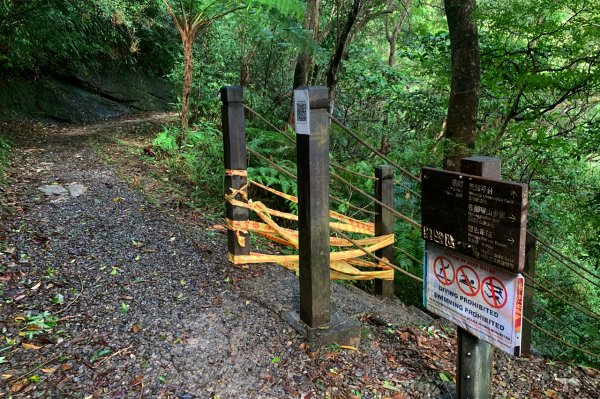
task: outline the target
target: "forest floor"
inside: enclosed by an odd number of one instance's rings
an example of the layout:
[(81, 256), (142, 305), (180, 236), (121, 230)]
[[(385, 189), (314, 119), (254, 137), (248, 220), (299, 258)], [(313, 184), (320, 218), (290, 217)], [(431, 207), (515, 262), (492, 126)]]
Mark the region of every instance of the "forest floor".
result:
[[(360, 347), (346, 349), (333, 345), (311, 353), (300, 336), (283, 320), (282, 311), (297, 293), (296, 276), (273, 265), (237, 268), (227, 262), (224, 232), (216, 216), (207, 209), (191, 209), (185, 206), (185, 189), (166, 178), (165, 167), (144, 160), (143, 148), (168, 115), (152, 115), (134, 119), (119, 119), (88, 126), (1, 125), (19, 141), (0, 205), (0, 398), (405, 398), (454, 398), (456, 343), (454, 329), (396, 300), (377, 299), (351, 286), (332, 284), (335, 307), (361, 323), (363, 331)], [(514, 358), (498, 352), (494, 353), (493, 398), (600, 398), (600, 376), (596, 370), (533, 356)]]

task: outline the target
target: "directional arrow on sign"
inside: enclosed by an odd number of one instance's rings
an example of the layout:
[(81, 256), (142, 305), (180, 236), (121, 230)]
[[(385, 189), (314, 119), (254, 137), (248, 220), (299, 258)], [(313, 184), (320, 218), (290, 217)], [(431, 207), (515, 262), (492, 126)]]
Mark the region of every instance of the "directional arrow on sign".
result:
[(512, 222), (516, 221), (516, 217), (514, 215), (510, 215), (509, 218), (509, 220), (514, 221)]
[(517, 195), (518, 195), (516, 191), (512, 190), (510, 194), (514, 199)]

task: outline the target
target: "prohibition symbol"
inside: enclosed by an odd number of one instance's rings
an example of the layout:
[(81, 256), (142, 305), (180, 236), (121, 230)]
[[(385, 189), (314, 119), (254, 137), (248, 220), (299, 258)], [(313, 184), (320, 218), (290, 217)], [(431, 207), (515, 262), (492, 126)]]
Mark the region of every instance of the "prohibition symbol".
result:
[(489, 276), (484, 278), (482, 282), (483, 289), (481, 290), (483, 298), (487, 304), (496, 309), (501, 308), (506, 304), (507, 300), (507, 293), (506, 289), (504, 285), (501, 281), (494, 277)]
[(479, 293), (480, 287), (480, 281), (479, 277), (475, 271), (470, 267), (466, 265), (461, 265), (457, 270), (457, 283), (458, 287), (465, 295), (470, 296), (475, 296)]
[(447, 258), (443, 256), (438, 256), (434, 261), (433, 267), (435, 275), (439, 282), (443, 285), (450, 285), (454, 282), (455, 276), (455, 270), (453, 265), (451, 261)]

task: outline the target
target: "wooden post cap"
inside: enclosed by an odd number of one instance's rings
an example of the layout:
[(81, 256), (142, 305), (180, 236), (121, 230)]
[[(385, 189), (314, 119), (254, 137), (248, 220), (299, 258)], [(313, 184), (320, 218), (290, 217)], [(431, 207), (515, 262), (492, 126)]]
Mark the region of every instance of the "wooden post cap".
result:
[(323, 86), (300, 86), (297, 90), (308, 90), (309, 100), (309, 105), (310, 109), (323, 109), (321, 108), (329, 109), (329, 91), (327, 87)]
[(224, 104), (233, 103), (238, 103), (243, 102), (243, 88), (240, 86), (223, 86), (220, 90), (221, 99)]
[(393, 169), (391, 165), (379, 165), (375, 167), (375, 176), (376, 178), (384, 180), (393, 179)]
[(473, 175), (482, 176), (491, 179), (500, 179), (501, 160), (497, 158), (485, 156), (474, 156), (461, 159), (461, 172)]

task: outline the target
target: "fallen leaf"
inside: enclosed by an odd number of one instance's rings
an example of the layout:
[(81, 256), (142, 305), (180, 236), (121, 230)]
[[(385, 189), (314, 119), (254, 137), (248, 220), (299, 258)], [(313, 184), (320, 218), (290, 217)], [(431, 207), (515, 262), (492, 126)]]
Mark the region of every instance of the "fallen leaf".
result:
[(397, 392), (401, 392), (400, 390), (387, 381), (384, 381), (382, 385), (383, 388), (389, 390)]
[(56, 386), (57, 389), (61, 389), (72, 377), (71, 376), (67, 376), (61, 380)]
[(64, 363), (66, 364), (62, 364), (61, 367), (62, 371), (67, 371), (71, 369), (72, 369), (72, 365), (68, 363)]
[(29, 384), (29, 380), (26, 378), (19, 380), (10, 387), (10, 391), (11, 393), (15, 393), (19, 392), (25, 387)]
[(14, 376), (11, 374), (3, 374), (2, 373), (1, 378), (5, 380), (8, 379), (12, 378)]
[(35, 290), (34, 291), (38, 289), (41, 285), (41, 282), (36, 283), (33, 287), (32, 285), (31, 290)]
[(130, 385), (134, 386), (137, 385), (141, 384), (143, 381), (143, 375), (142, 377), (141, 375), (136, 377), (131, 381)]
[(23, 348), (31, 350), (38, 350), (42, 348), (42, 346), (38, 346), (33, 344), (25, 343), (22, 344)]
[(340, 348), (343, 349), (354, 351), (357, 351), (357, 348), (353, 346), (345, 345), (340, 345)]
[(47, 374), (51, 374), (55, 372), (57, 369), (57, 367), (53, 367), (55, 368), (42, 368), (41, 371)]
[(445, 382), (454, 382), (455, 378), (455, 377), (451, 372), (445, 371), (443, 371), (439, 373), (439, 375), (440, 379)]
[(594, 369), (595, 368), (581, 366), (581, 368), (587, 375), (592, 377), (596, 377), (600, 376), (600, 370)]
[(547, 396), (553, 399), (557, 399), (558, 397), (558, 393), (555, 391), (551, 389), (546, 389), (544, 392)]
[(138, 333), (140, 330), (140, 328), (138, 324), (136, 323), (134, 324), (133, 324), (132, 328), (132, 332), (134, 333)]

